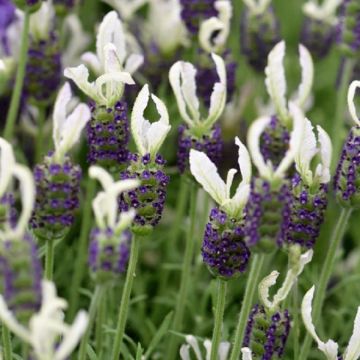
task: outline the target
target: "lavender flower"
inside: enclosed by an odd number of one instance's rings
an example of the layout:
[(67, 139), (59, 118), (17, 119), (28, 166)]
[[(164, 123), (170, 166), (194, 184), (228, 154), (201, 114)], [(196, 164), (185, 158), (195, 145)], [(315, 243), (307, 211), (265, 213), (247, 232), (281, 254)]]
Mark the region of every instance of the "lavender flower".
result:
[(135, 209), (129, 209), (129, 211), (118, 213), (118, 206), (117, 199), (120, 194), (126, 191), (133, 190), (141, 183), (136, 180), (122, 180), (115, 183), (110, 174), (106, 172), (103, 168), (96, 166), (92, 166), (89, 170), (90, 177), (98, 179), (101, 182), (103, 189), (93, 201), (93, 208), (96, 220), (96, 226), (91, 232), (89, 248), (89, 264), (92, 277), (98, 283), (102, 284), (116, 280), (121, 274), (125, 272), (130, 252), (131, 234), (127, 229), (132, 222), (135, 216)]
[(343, 147), (334, 178), (334, 188), (338, 202), (344, 207), (359, 207), (360, 204), (359, 199), (359, 191), (357, 183), (357, 178), (360, 168), (360, 121), (356, 113), (356, 108), (354, 103), (354, 99), (357, 88), (360, 88), (360, 81), (355, 81), (350, 84), (348, 95), (348, 104), (350, 113), (355, 124), (351, 129)]
[(338, 28), (339, 34), (339, 41), (341, 45), (341, 48), (346, 55), (355, 57), (359, 55), (360, 47), (360, 3), (356, 0), (344, 0), (342, 6), (342, 13), (340, 17), (340, 23)]
[(194, 35), (198, 33), (201, 21), (218, 15), (218, 12), (215, 6), (216, 0), (180, 0), (181, 5), (182, 9), (181, 12), (181, 16), (189, 32)]
[(81, 132), (90, 118), (90, 109), (83, 103), (79, 104), (68, 116), (67, 108), (72, 96), (69, 83), (66, 83), (59, 92), (55, 104), (53, 117), (54, 121), (53, 132), (53, 138), (55, 147), (55, 151), (50, 153), (44, 159), (43, 163), (36, 166), (34, 170), (34, 174), (36, 183), (36, 200), (33, 215), (31, 221), (31, 225), (36, 235), (43, 239), (52, 241), (55, 238), (62, 238), (74, 221), (74, 213), (79, 205), (79, 201), (81, 170), (78, 165), (74, 165), (66, 154), (78, 140)]
[(303, 9), (306, 16), (302, 27), (301, 36), (301, 43), (307, 47), (313, 56), (320, 59), (326, 56), (335, 42), (337, 33), (336, 24), (337, 24), (336, 11), (342, 0), (324, 0), (320, 6), (315, 0), (310, 0), (304, 4)]
[[(320, 226), (323, 221), (325, 212), (327, 205), (327, 196), (328, 184), (330, 180), (330, 169), (332, 149), (331, 141), (327, 133), (319, 126), (317, 126), (318, 140), (316, 139), (311, 122), (305, 118), (304, 123), (304, 129), (301, 141), (302, 145), (298, 150), (295, 159), (297, 173), (292, 181), (292, 195), (289, 210), (289, 220), (286, 228), (285, 241), (289, 244), (298, 244), (305, 250), (313, 247), (320, 231)], [(317, 152), (320, 154), (320, 161), (317, 165), (315, 171), (312, 171), (311, 164)], [(298, 115), (304, 118), (302, 113), (298, 111)]]
[(165, 174), (163, 169), (165, 162), (158, 152), (170, 129), (168, 113), (165, 105), (159, 98), (152, 94), (151, 97), (155, 104), (160, 117), (157, 122), (151, 123), (144, 118), (144, 112), (148, 104), (150, 95), (148, 85), (145, 85), (140, 92), (134, 104), (131, 120), (131, 129), (138, 153), (129, 155), (130, 164), (128, 168), (120, 174), (121, 179), (136, 179), (141, 181), (141, 186), (134, 190), (126, 192), (120, 196), (119, 206), (122, 211), (127, 211), (131, 208), (135, 208), (137, 212), (132, 228), (132, 232), (144, 235), (152, 231), (153, 227), (157, 225), (161, 218), (164, 206), (166, 194), (166, 189), (170, 178)]
[(7, 0), (0, 0), (0, 14), (1, 12), (0, 21), (0, 54), (4, 53), (5, 55), (10, 56), (10, 46), (7, 32), (9, 27), (14, 21), (16, 18), (15, 11), (15, 7), (12, 2), (13, 1)]
[(195, 149), (203, 151), (209, 156), (212, 161), (218, 163), (221, 157), (222, 144), (220, 130), (215, 124), (223, 112), (226, 102), (226, 70), (224, 62), (222, 58), (215, 54), (211, 54), (216, 66), (219, 82), (215, 83), (211, 97), (209, 112), (206, 118), (203, 118), (200, 112), (200, 102), (196, 94), (196, 71), (193, 65), (190, 63), (180, 61), (174, 64), (170, 70), (169, 75), (170, 82), (176, 98), (180, 114), (186, 124), (180, 127), (179, 132), (180, 132), (178, 150), (178, 166), (181, 174), (187, 169), (190, 149)]
[(205, 153), (194, 150), (190, 150), (190, 170), (194, 177), (217, 203), (217, 207), (211, 210), (208, 224), (206, 225), (202, 249), (203, 260), (213, 275), (218, 276), (224, 279), (228, 279), (239, 276), (245, 271), (250, 257), (250, 253), (248, 248), (244, 241), (244, 214), (243, 210), (248, 199), (250, 190), (251, 166), (249, 154), (244, 146), (237, 137), (235, 141), (239, 148), (239, 165), (243, 179), (232, 197), (230, 193), (234, 176), (237, 171), (234, 169), (229, 170), (226, 183), (220, 178), (215, 165)]
[(270, 50), (281, 40), (278, 20), (271, 5), (270, 6), (271, 0), (244, 0), (246, 7), (242, 15), (241, 22), (240, 36), (241, 44), (241, 50), (251, 67), (255, 70), (261, 72), (263, 71), (266, 65), (266, 60)]

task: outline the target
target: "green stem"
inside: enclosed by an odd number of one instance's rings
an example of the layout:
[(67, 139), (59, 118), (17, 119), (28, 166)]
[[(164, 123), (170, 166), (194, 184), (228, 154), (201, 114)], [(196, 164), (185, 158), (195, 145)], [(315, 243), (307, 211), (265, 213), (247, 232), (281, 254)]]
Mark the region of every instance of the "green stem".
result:
[[(314, 301), (313, 302), (313, 312), (312, 310), (314, 324), (316, 324), (319, 317), (320, 313), (324, 300), (327, 286), (334, 267), (336, 256), (337, 251), (344, 235), (347, 227), (348, 221), (352, 211), (351, 207), (350, 209), (342, 209), (341, 213), (332, 236), (326, 256), (325, 261), (322, 268), (319, 281), (317, 284)], [(310, 348), (312, 342), (312, 338), (308, 332), (302, 346), (299, 358), (302, 359), (307, 359)]]
[(133, 233), (131, 244), (131, 250), (129, 262), (124, 286), (119, 310), (117, 326), (116, 332), (115, 339), (112, 351), (111, 359), (115, 360), (119, 360), (120, 356), (121, 347), (124, 335), (128, 312), (129, 306), (130, 297), (134, 278), (136, 275), (136, 268), (139, 252), (140, 239)]
[(4, 360), (11, 360), (12, 358), (12, 348), (10, 332), (9, 331), (5, 324), (3, 324), (2, 327), (2, 336), (3, 348), (3, 352)]
[(96, 182), (90, 178), (88, 178), (86, 184), (86, 197), (84, 206), (82, 212), (82, 220), (79, 241), (78, 239), (77, 253), (74, 272), (72, 277), (69, 300), (70, 305), (69, 314), (70, 321), (72, 320), (78, 307), (79, 297), (79, 290), (84, 274), (86, 267), (87, 248), (89, 231), (92, 223), (91, 208), (92, 201), (96, 188)]
[(45, 247), (46, 245), (45, 262), (45, 278), (50, 281), (53, 279), (54, 258), (54, 248), (55, 250), (54, 242), (51, 238), (50, 240), (46, 240)]
[(294, 343), (293, 360), (298, 360), (299, 353), (300, 349), (299, 338), (300, 334), (299, 329), (299, 313), (298, 292), (298, 284), (296, 283), (293, 288), (293, 306), (292, 310), (293, 322), (293, 331), (292, 329)]
[(214, 330), (213, 331), (211, 351), (210, 360), (218, 360), (218, 350), (221, 339), (222, 327), (226, 300), (227, 282), (219, 278), (217, 280), (218, 287), (217, 294), (217, 300), (215, 314)]
[(12, 94), (10, 105), (7, 116), (6, 123), (4, 131), (4, 138), (9, 141), (11, 141), (13, 137), (14, 133), (14, 129), (19, 107), (21, 97), (25, 74), (26, 68), (29, 37), (29, 20), (30, 16), (28, 11), (25, 11), (24, 15), (23, 30), (22, 28), (20, 51), (18, 55), (18, 63), (15, 83), (14, 90)]
[(91, 330), (93, 326), (99, 304), (103, 295), (105, 287), (101, 286), (102, 285), (97, 285), (91, 300), (89, 311), (89, 320), (87, 329), (81, 341), (80, 346), (78, 357), (78, 360), (85, 360), (86, 358), (86, 348), (90, 338)]
[(105, 310), (105, 296), (101, 296), (103, 297), (100, 300), (99, 309), (97, 314), (96, 331), (96, 347), (95, 347), (98, 358), (101, 358), (102, 353), (103, 335), (103, 329)]
[(38, 106), (39, 116), (38, 114), (37, 125), (37, 132), (35, 148), (36, 148), (35, 157), (36, 163), (40, 163), (42, 159), (43, 154), (44, 136), (44, 124), (45, 122), (46, 110), (44, 106)]
[(343, 139), (341, 135), (344, 122), (345, 113), (347, 104), (347, 94), (350, 81), (352, 76), (353, 70), (355, 63), (353, 59), (345, 59), (344, 66), (341, 78), (340, 86), (337, 95), (336, 109), (335, 113), (335, 117), (332, 130), (333, 150), (333, 171), (339, 156)]
[(255, 254), (252, 262), (250, 271), (246, 286), (244, 297), (234, 338), (234, 345), (231, 353), (230, 360), (238, 360), (240, 356), (241, 349), (243, 342), (244, 333), (246, 326), (251, 307), (253, 304), (255, 293), (257, 289), (261, 274), (262, 269), (266, 255), (264, 254)]
[[(172, 330), (177, 332), (181, 331), (182, 327), (185, 308), (192, 269), (192, 265), (194, 250), (194, 243), (195, 245), (194, 237), (196, 220), (196, 184), (191, 184), (190, 195), (190, 224), (186, 238), (184, 259), (183, 262), (181, 276), (181, 280), (179, 292), (177, 299)], [(166, 353), (166, 359), (169, 360), (177, 358), (176, 349), (179, 340), (176, 336), (172, 335), (168, 341)]]

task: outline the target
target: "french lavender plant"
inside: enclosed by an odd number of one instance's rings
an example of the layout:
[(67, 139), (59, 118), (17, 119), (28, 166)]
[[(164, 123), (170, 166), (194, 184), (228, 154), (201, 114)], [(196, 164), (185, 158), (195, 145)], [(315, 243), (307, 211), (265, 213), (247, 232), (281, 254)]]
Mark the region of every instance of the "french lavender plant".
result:
[(71, 87), (69, 83), (65, 83), (59, 92), (55, 103), (53, 117), (53, 139), (55, 150), (44, 157), (44, 160), (34, 168), (34, 176), (36, 184), (36, 200), (33, 215), (30, 223), (33, 230), (37, 237), (48, 242), (52, 242), (56, 239), (63, 238), (71, 225), (73, 224), (75, 212), (79, 206), (80, 183), (81, 175), (81, 169), (79, 165), (75, 165), (67, 154), (70, 150), (78, 141), (82, 130), (90, 119), (91, 114), (87, 105), (83, 103), (78, 104), (72, 112), (68, 113), (69, 104), (72, 99)]
[(283, 308), (282, 303), (287, 297), (307, 263), (312, 260), (313, 251), (309, 251), (293, 260), (282, 285), (275, 294), (272, 301), (269, 298), (269, 290), (276, 282), (280, 272), (273, 271), (260, 282), (259, 287), (259, 296), (262, 304), (256, 304), (251, 311), (248, 320), (243, 343), (243, 347), (250, 349), (252, 355), (249, 359), (258, 360), (264, 360), (279, 359), (283, 357), (286, 344), (289, 334), (291, 326), (291, 320), (289, 311)]
[(65, 68), (64, 75), (73, 80), (76, 84), (88, 97), (94, 101), (91, 105), (91, 120), (87, 126), (87, 139), (89, 147), (88, 160), (91, 164), (97, 164), (106, 168), (114, 174), (127, 163), (128, 155), (129, 128), (127, 114), (127, 103), (121, 99), (124, 91), (125, 84), (134, 84), (131, 74), (142, 64), (142, 56), (134, 54), (128, 55), (126, 49), (126, 39), (122, 24), (115, 11), (111, 11), (105, 16), (99, 27), (96, 44), (96, 54), (88, 52), (81, 57), (93, 70), (98, 77), (95, 82), (89, 82), (89, 72), (87, 67), (82, 64), (77, 67)]
[(279, 22), (271, 5), (271, 0), (243, 0), (245, 7), (241, 21), (240, 36), (241, 50), (250, 66), (256, 71), (261, 73), (265, 68), (268, 55), (273, 47), (279, 42), (281, 38), (280, 35)]
[(235, 142), (239, 148), (238, 153), (238, 162), (242, 176), (242, 180), (232, 196), (231, 190), (236, 170), (231, 168), (228, 172), (226, 184), (221, 178), (215, 165), (205, 153), (191, 149), (190, 154), (190, 171), (203, 188), (215, 201), (217, 206), (211, 210), (208, 223), (206, 225), (201, 251), (204, 262), (210, 271), (217, 279), (218, 286), (217, 301), (215, 311), (215, 319), (210, 360), (217, 360), (218, 349), (221, 338), (222, 321), (224, 312), (227, 286), (227, 281), (243, 274), (247, 268), (250, 256), (250, 252), (244, 240), (245, 235), (244, 228), (244, 209), (250, 193), (251, 167), (250, 157), (245, 146), (236, 137)]
[(301, 35), (301, 43), (306, 46), (314, 57), (320, 59), (328, 55), (329, 52), (336, 41), (338, 20), (336, 16), (337, 7), (342, 3), (342, 0), (324, 0), (320, 6), (315, 0), (308, 0), (303, 6), (303, 11), (305, 15), (305, 19), (302, 26)]
[(360, 307), (358, 307), (353, 329), (352, 335), (350, 339), (347, 347), (344, 352), (339, 354), (338, 347), (340, 346), (336, 342), (331, 339), (324, 343), (317, 334), (312, 318), (312, 305), (315, 289), (314, 285), (306, 294), (303, 299), (301, 309), (302, 316), (304, 324), (308, 332), (317, 344), (318, 348), (324, 355), (327, 360), (357, 360), (360, 356), (360, 349), (359, 345), (360, 341)]
[[(284, 238), (285, 244), (289, 246), (298, 244), (304, 251), (314, 247), (315, 242), (319, 235), (321, 225), (324, 219), (324, 213), (327, 207), (327, 202), (328, 184), (331, 178), (330, 173), (330, 168), (332, 152), (332, 146), (331, 141), (327, 133), (318, 125), (317, 128), (318, 138), (316, 138), (312, 124), (308, 119), (303, 119), (304, 127), (303, 133), (301, 139), (301, 143), (295, 156), (296, 173), (292, 180), (291, 189), (291, 199), (289, 203), (289, 212), (288, 221), (286, 225)], [(312, 165), (317, 154), (320, 158), (313, 172)], [(305, 117), (299, 109), (295, 114), (295, 116)]]
[(218, 163), (221, 157), (223, 143), (222, 143), (220, 126), (215, 124), (222, 114), (225, 107), (227, 90), (226, 69), (224, 61), (219, 55), (211, 54), (216, 67), (219, 81), (214, 84), (213, 91), (211, 97), (209, 111), (207, 117), (203, 117), (200, 112), (200, 102), (197, 96), (196, 69), (191, 63), (180, 61), (174, 64), (171, 68), (169, 74), (170, 82), (175, 95), (180, 114), (185, 123), (179, 127), (179, 133), (177, 159), (178, 167), (181, 174), (188, 170), (190, 148), (205, 152), (212, 162)]

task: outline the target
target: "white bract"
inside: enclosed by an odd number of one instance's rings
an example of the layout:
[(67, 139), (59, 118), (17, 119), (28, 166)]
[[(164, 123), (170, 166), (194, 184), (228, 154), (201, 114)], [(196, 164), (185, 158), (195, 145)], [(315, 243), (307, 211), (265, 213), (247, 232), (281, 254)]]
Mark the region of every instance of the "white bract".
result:
[(77, 315), (72, 325), (69, 325), (64, 322), (64, 311), (68, 305), (65, 300), (57, 296), (55, 286), (53, 282), (42, 280), (42, 302), (40, 310), (31, 317), (27, 328), (18, 322), (7, 306), (3, 296), (0, 295), (0, 319), (8, 328), (22, 340), (30, 345), (37, 360), (66, 360), (76, 346), (86, 330), (88, 322), (88, 317), (85, 311), (80, 311)]
[[(202, 355), (202, 352), (199, 345), (198, 340), (192, 335), (187, 335), (185, 338), (187, 344), (183, 344), (180, 349), (180, 356), (182, 360), (191, 360), (192, 358), (190, 353), (192, 352), (195, 354), (196, 360), (210, 360), (211, 348), (212, 344), (210, 340), (206, 339), (203, 343), (205, 350), (205, 359)], [(226, 360), (230, 349), (230, 342), (220, 342), (218, 350), (218, 360)]]
[(290, 137), (289, 148), (279, 165), (275, 169), (270, 159), (266, 161), (265, 160), (261, 152), (260, 141), (262, 134), (269, 125), (271, 121), (271, 117), (262, 117), (254, 121), (250, 127), (248, 133), (248, 146), (254, 165), (256, 166), (261, 177), (271, 182), (285, 177), (286, 172), (292, 164), (301, 144), (301, 136), (303, 132), (304, 124), (304, 118), (295, 114), (301, 110), (294, 104), (290, 103), (290, 110), (293, 117), (293, 130)]
[(67, 109), (68, 105), (72, 97), (71, 89), (69, 83), (65, 83), (59, 92), (54, 106), (53, 119), (53, 138), (55, 149), (54, 155), (55, 162), (62, 163), (65, 155), (79, 139), (82, 130), (91, 117), (90, 108), (84, 103), (78, 104), (74, 110), (69, 115)]
[[(290, 122), (290, 117), (286, 95), (287, 88), (284, 65), (283, 63), (285, 55), (285, 42), (281, 41), (272, 49), (268, 56), (268, 63), (265, 71), (266, 77), (265, 82), (268, 93), (273, 102), (280, 120), (286, 125)], [(314, 67), (311, 55), (307, 49), (303, 45), (299, 45), (299, 58), (302, 71), (302, 79), (295, 96), (291, 100), (303, 110), (311, 94), (314, 74)]]
[(210, 53), (219, 53), (223, 51), (230, 31), (231, 20), (232, 16), (232, 3), (228, 0), (217, 0), (214, 5), (218, 13), (218, 17), (212, 17), (202, 22), (200, 26), (199, 35), (199, 42), (202, 48), (206, 51)]
[(96, 45), (97, 50), (97, 54), (89, 53), (84, 54), (82, 58), (91, 65), (97, 75), (102, 74), (93, 82), (89, 82), (89, 71), (87, 67), (82, 64), (77, 67), (69, 67), (65, 69), (64, 74), (68, 78), (72, 79), (81, 90), (98, 104), (110, 107), (114, 105), (121, 97), (123, 93), (125, 84), (134, 84), (131, 74), (142, 64), (143, 58), (141, 55), (135, 54), (128, 55), (126, 49), (126, 42), (122, 24), (115, 11), (112, 11), (105, 16), (99, 28)]
[(349, 111), (352, 119), (354, 122), (356, 126), (360, 126), (360, 120), (357, 114), (356, 106), (354, 100), (356, 93), (357, 89), (360, 89), (360, 81), (356, 80), (351, 83), (349, 87), (348, 94), (347, 98)]
[(99, 192), (92, 204), (97, 225), (100, 229), (105, 230), (109, 228), (113, 230), (115, 234), (119, 234), (130, 225), (135, 216), (135, 210), (131, 209), (128, 211), (119, 213), (118, 208), (118, 196), (123, 192), (135, 189), (141, 184), (138, 180), (132, 179), (122, 180), (115, 182), (110, 174), (102, 168), (98, 166), (91, 166), (89, 170), (89, 175), (90, 177), (98, 180), (102, 185), (103, 191)]
[(169, 124), (169, 117), (167, 109), (165, 105), (158, 97), (151, 93), (151, 98), (155, 104), (160, 117), (158, 121), (150, 123), (150, 121), (144, 118), (144, 112), (148, 105), (150, 94), (148, 85), (144, 85), (137, 97), (134, 104), (131, 117), (131, 130), (138, 152), (143, 156), (150, 153), (151, 158), (154, 159), (154, 157), (158, 152), (166, 137), (171, 128)]
[[(330, 137), (319, 125), (317, 126), (318, 138), (316, 138), (313, 127), (310, 121), (304, 116), (298, 107), (297, 111), (293, 111), (294, 116), (302, 117), (304, 124), (303, 132), (301, 136), (301, 143), (295, 156), (295, 160), (296, 168), (305, 184), (311, 186), (314, 184), (324, 184), (329, 182), (331, 178), (330, 172), (330, 168), (332, 152), (332, 146)], [(315, 172), (311, 171), (311, 163), (316, 154), (320, 154), (320, 160), (316, 167)], [(300, 119), (297, 121), (301, 121), (301, 117)]]
[(276, 284), (277, 279), (279, 275), (279, 271), (273, 271), (260, 282), (259, 287), (259, 296), (264, 306), (268, 309), (272, 311), (277, 309), (281, 302), (285, 300), (293, 286), (296, 282), (299, 276), (302, 272), (306, 264), (308, 264), (312, 259), (313, 254), (313, 250), (309, 250), (303, 254), (299, 253), (295, 260), (293, 257), (291, 265), (289, 269), (282, 285), (273, 297), (272, 302), (269, 298), (269, 288)]
[(248, 8), (251, 14), (255, 15), (259, 15), (264, 13), (267, 9), (269, 6), (271, 2), (271, 0), (243, 0), (243, 1)]
[(144, 4), (148, 3), (149, 0), (101, 0), (103, 1), (111, 6), (117, 11), (118, 11), (122, 19), (126, 20), (127, 21), (131, 20), (134, 15), (138, 9), (142, 7)]
[(219, 56), (213, 53), (212, 56), (220, 81), (214, 84), (213, 90), (211, 95), (209, 111), (207, 117), (203, 118), (200, 112), (200, 103), (196, 93), (196, 69), (191, 63), (182, 61), (176, 62), (171, 68), (169, 74), (169, 79), (176, 98), (179, 111), (182, 118), (192, 131), (201, 135), (206, 132), (209, 131), (222, 114), (225, 108), (227, 92), (226, 68), (223, 59)]
[[(312, 321), (312, 303), (315, 289), (314, 285), (305, 295), (303, 299), (301, 308), (302, 316), (305, 326), (307, 330), (317, 343), (319, 350), (323, 352), (327, 360), (338, 360), (338, 344), (331, 339), (324, 343), (319, 337), (316, 332), (315, 327)], [(359, 359), (360, 355), (360, 307), (358, 307), (356, 317), (354, 323), (353, 332), (348, 344), (347, 348), (343, 356), (343, 360), (355, 360)]]
[(50, 35), (53, 25), (54, 27), (55, 16), (55, 12), (51, 0), (43, 1), (39, 10), (34, 13), (30, 15), (29, 31), (32, 37), (37, 41), (44, 40), (48, 39)]
[(204, 189), (227, 214), (234, 218), (239, 218), (243, 216), (242, 212), (247, 202), (250, 193), (251, 167), (250, 157), (246, 148), (236, 136), (235, 143), (239, 147), (238, 154), (238, 162), (240, 170), (242, 176), (242, 180), (238, 186), (233, 196), (231, 196), (231, 189), (234, 177), (237, 172), (236, 168), (228, 171), (226, 183), (220, 178), (216, 166), (208, 157), (205, 153), (192, 149), (190, 151), (190, 169), (192, 174)]
[(318, 3), (318, 0), (308, 0), (303, 6), (303, 11), (307, 16), (316, 20), (325, 22), (331, 25), (335, 25), (337, 23), (337, 19), (336, 15), (337, 9), (341, 4), (343, 0), (322, 0), (321, 4)]

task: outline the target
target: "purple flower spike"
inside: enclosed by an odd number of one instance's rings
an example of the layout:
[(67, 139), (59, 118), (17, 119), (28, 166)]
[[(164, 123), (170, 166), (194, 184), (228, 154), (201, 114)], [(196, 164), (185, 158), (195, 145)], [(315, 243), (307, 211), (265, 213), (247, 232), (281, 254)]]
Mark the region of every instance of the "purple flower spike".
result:
[(255, 305), (250, 314), (245, 332), (243, 347), (249, 347), (252, 351), (252, 358), (255, 360), (265, 360), (278, 359), (282, 358), (290, 330), (290, 316), (288, 310), (271, 312), (260, 305)]
[(67, 156), (62, 164), (53, 163), (53, 159), (51, 155), (45, 157), (44, 162), (34, 168), (34, 177), (36, 185), (36, 198), (34, 210), (30, 223), (36, 235), (45, 240), (52, 240), (55, 238), (62, 238), (73, 223), (75, 212), (79, 206), (80, 181), (82, 173), (79, 165), (73, 165)]
[(119, 207), (121, 211), (129, 211), (130, 208), (135, 208), (136, 214), (132, 230), (135, 233), (145, 235), (151, 232), (154, 226), (158, 224), (161, 218), (165, 202), (167, 188), (170, 178), (164, 173), (163, 168), (165, 164), (165, 160), (160, 155), (156, 155), (153, 160), (148, 153), (143, 156), (139, 156), (135, 154), (129, 154), (129, 158), (130, 164), (127, 170), (122, 172), (120, 176), (120, 180), (131, 179), (137, 179), (141, 181), (141, 186), (131, 191), (126, 192), (120, 195), (119, 200)]
[(129, 140), (129, 127), (127, 113), (127, 103), (120, 101), (115, 104), (113, 108), (107, 108), (104, 106), (99, 106), (94, 103), (90, 104), (92, 113), (92, 117), (90, 121), (87, 125), (87, 138), (89, 146), (88, 161), (92, 164), (96, 164), (104, 167), (107, 169), (114, 168), (118, 170), (119, 166), (126, 164), (128, 159), (128, 152), (127, 147)]
[(191, 34), (196, 35), (199, 30), (200, 24), (202, 21), (212, 17), (215, 17), (219, 14), (215, 7), (215, 0), (179, 0), (182, 8), (181, 12), (181, 16), (184, 22), (186, 27)]
[(23, 238), (4, 242), (2, 246), (0, 258), (0, 269), (3, 280), (3, 287), (2, 292), (9, 308), (15, 315), (18, 321), (27, 326), (30, 318), (33, 314), (39, 310), (41, 303), (42, 296), (41, 287), (42, 271), (41, 264), (38, 258), (35, 242), (30, 234), (25, 234)]
[(99, 283), (103, 283), (116, 280), (119, 276), (125, 272), (129, 257), (131, 240), (131, 233), (128, 231), (124, 231), (119, 235), (115, 235), (112, 229), (103, 230), (96, 228), (91, 232), (88, 259), (91, 274), (95, 281)]
[(207, 265), (211, 273), (226, 280), (239, 276), (246, 270), (250, 256), (250, 252), (244, 241), (244, 226), (243, 221), (237, 221), (231, 218), (224, 212), (217, 208), (213, 208), (210, 213), (209, 221), (206, 226), (201, 250), (204, 263)]

